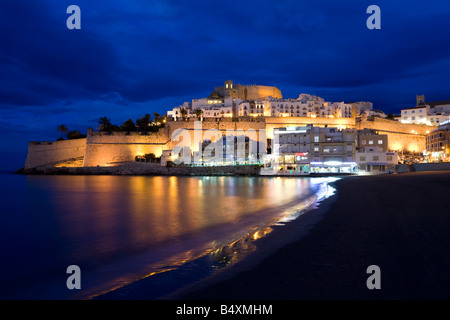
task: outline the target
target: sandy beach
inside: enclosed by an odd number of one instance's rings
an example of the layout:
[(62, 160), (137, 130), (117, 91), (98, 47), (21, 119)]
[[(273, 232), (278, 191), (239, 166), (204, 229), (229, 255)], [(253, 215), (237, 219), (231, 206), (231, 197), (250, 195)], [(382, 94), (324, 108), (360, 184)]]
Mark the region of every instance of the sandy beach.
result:
[[(448, 205), (450, 194), (450, 171), (347, 177), (334, 183), (338, 193), (334, 200), (319, 210), (328, 210), (306, 236), (297, 235), (297, 239), (280, 247), (274, 252), (258, 261), (225, 272), (212, 282), (203, 284), (179, 295), (176, 299), (197, 300), (235, 300), (354, 299), (450, 299), (450, 211)], [(381, 290), (369, 290), (366, 285), (369, 265), (378, 265), (381, 271)], [(295, 221), (289, 228), (293, 228), (301, 222)], [(269, 246), (271, 239), (270, 234), (266, 240)]]

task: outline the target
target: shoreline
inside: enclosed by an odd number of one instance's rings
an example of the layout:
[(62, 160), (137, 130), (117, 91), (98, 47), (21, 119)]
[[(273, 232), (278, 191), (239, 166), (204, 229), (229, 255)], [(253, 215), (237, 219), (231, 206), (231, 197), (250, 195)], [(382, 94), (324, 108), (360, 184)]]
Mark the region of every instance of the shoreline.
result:
[[(163, 298), (169, 300), (182, 300), (191, 299), (190, 295), (207, 288), (213, 287), (221, 282), (230, 280), (234, 277), (243, 272), (249, 272), (258, 266), (260, 262), (272, 256), (279, 249), (308, 235), (318, 222), (323, 219), (330, 208), (337, 198), (336, 190), (333, 195), (328, 195), (323, 199), (318, 199), (308, 208), (296, 218), (280, 226), (270, 226), (273, 230), (267, 235), (255, 241), (255, 250), (247, 255), (241, 260), (232, 265), (217, 272), (208, 277), (181, 289)], [(327, 184), (332, 185), (334, 181)]]
[[(336, 197), (334, 188), (329, 188), (330, 182), (327, 182), (326, 191), (320, 190), (306, 198), (297, 206), (307, 205), (298, 210), (285, 221), (280, 220), (275, 223), (251, 232), (242, 238), (225, 245), (220, 251), (217, 258), (215, 252), (208, 253), (173, 270), (148, 278), (143, 278), (118, 289), (95, 297), (94, 299), (106, 300), (110, 299), (143, 300), (151, 299), (160, 300), (176, 300), (182, 295), (222, 280), (253, 267), (261, 260), (273, 253), (279, 248), (307, 234), (322, 217)], [(152, 288), (159, 285), (162, 291), (167, 291), (162, 282), (166, 280), (169, 286), (173, 285), (172, 277), (185, 284), (163, 294), (156, 294)], [(224, 259), (232, 262), (221, 267), (216, 260), (219, 256), (220, 262)], [(193, 274), (193, 278), (186, 282), (189, 273)], [(254, 235), (258, 236), (255, 241)]]
[[(447, 251), (450, 246), (450, 217), (447, 206), (442, 201), (450, 191), (450, 171), (440, 171), (366, 177), (351, 177), (333, 182), (337, 190), (337, 198), (321, 208), (326, 211), (308, 234), (292, 242), (284, 244), (273, 253), (242, 268), (233, 273), (224, 272), (223, 277), (184, 292), (172, 298), (183, 300), (361, 300), (448, 299), (450, 295), (450, 256)], [(379, 265), (381, 272), (381, 290), (369, 290), (365, 284), (369, 276), (366, 268), (371, 265)], [(266, 241), (271, 241), (269, 236)]]

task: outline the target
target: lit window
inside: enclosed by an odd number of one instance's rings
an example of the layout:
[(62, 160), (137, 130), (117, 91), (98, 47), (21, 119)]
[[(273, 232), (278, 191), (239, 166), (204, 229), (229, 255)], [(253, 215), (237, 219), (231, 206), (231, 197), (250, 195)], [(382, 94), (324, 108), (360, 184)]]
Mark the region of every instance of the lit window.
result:
[(378, 140), (378, 144), (383, 144), (383, 140)]
[(319, 152), (319, 147), (314, 147), (314, 152)]
[(369, 145), (373, 145), (373, 140), (369, 140)]
[(314, 142), (319, 142), (319, 136), (314, 136)]

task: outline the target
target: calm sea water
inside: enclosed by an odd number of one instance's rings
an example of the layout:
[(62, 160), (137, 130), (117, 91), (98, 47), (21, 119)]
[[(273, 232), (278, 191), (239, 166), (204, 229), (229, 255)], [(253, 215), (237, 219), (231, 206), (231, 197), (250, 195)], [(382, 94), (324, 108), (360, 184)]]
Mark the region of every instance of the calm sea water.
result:
[[(117, 176), (20, 176), (2, 174), (0, 178), (1, 213), (0, 218), (0, 299), (70, 299), (89, 298), (123, 286), (139, 279), (168, 269), (172, 269), (219, 249), (249, 234), (286, 218), (305, 207), (326, 184), (326, 180), (315, 178), (221, 177), (139, 177)], [(66, 286), (66, 268), (70, 265), (78, 265), (82, 270), (82, 290), (68, 290)]]

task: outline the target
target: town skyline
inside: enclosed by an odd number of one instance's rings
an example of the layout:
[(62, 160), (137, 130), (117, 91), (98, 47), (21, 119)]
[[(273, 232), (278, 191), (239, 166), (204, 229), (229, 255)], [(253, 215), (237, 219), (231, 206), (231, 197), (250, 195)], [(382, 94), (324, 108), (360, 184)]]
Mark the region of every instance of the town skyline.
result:
[[(375, 108), (388, 113), (398, 113), (402, 107), (414, 106), (416, 95), (424, 95), (431, 101), (448, 100), (446, 78), (449, 71), (449, 45), (442, 36), (450, 27), (447, 17), (450, 9), (447, 3), (432, 0), (425, 5), (420, 1), (379, 2), (382, 22), (380, 30), (369, 30), (366, 26), (368, 3), (322, 1), (321, 4), (292, 1), (278, 3), (247, 1), (243, 3), (232, 2), (222, 3), (219, 8), (214, 2), (197, 1), (194, 5), (176, 2), (109, 1), (107, 5), (80, 0), (75, 3), (40, 1), (38, 9), (36, 3), (27, 0), (21, 3), (5, 2), (1, 4), (0, 25), (5, 32), (1, 37), (4, 47), (1, 66), (3, 73), (0, 96), (0, 129), (3, 135), (2, 167), (10, 170), (21, 166), (28, 141), (57, 139), (56, 127), (63, 123), (71, 130), (86, 131), (88, 127), (96, 127), (99, 117), (108, 116), (115, 123), (146, 114), (161, 113), (195, 97), (208, 96), (211, 87), (221, 84), (224, 79), (231, 79), (244, 84), (256, 83), (281, 88), (285, 97), (295, 97), (302, 93), (308, 93), (332, 101), (372, 101)], [(67, 30), (67, 6), (77, 4), (81, 10), (81, 30)], [(28, 125), (18, 126), (22, 121)]]

